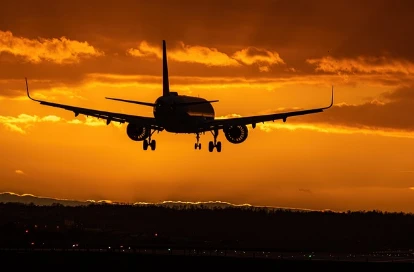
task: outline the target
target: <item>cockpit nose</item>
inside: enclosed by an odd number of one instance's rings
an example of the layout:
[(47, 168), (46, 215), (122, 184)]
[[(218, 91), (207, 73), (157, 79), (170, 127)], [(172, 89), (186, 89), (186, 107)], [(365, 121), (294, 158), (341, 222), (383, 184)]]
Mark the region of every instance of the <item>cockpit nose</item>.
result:
[(164, 109), (169, 108), (170, 104), (166, 101), (162, 100), (159, 100), (158, 102), (157, 100), (156, 107), (160, 109)]
[(161, 98), (156, 101), (154, 109), (154, 113), (159, 114), (167, 114), (167, 113), (172, 111), (173, 109), (173, 105), (168, 101), (164, 99)]

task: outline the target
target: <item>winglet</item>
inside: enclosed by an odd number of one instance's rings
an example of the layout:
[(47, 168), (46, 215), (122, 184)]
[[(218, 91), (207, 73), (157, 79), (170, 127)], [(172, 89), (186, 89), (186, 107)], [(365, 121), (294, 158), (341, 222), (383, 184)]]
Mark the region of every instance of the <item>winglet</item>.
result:
[(27, 77), (25, 77), (26, 85), (26, 89), (28, 98), (34, 101), (38, 101), (35, 99), (34, 99), (30, 96), (28, 84), (27, 79)]
[(330, 107), (333, 105), (334, 101), (334, 87), (332, 84), (332, 94)]
[(331, 100), (331, 104), (327, 107), (325, 109), (331, 108), (333, 106), (334, 100), (334, 88), (332, 84), (332, 93)]

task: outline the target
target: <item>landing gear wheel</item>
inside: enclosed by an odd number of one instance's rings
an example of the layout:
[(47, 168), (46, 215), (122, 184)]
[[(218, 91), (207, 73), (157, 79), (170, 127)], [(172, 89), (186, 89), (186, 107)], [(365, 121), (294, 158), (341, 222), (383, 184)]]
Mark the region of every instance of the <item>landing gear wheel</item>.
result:
[(195, 142), (194, 149), (197, 149), (198, 148), (198, 144), (196, 143)]
[(218, 131), (218, 129), (213, 129), (215, 130), (211, 131), (213, 135), (214, 139), (214, 141), (210, 141), (209, 144), (209, 152), (212, 152), (214, 149), (215, 147), (217, 150), (217, 152), (221, 152), (222, 148), (222, 145), (220, 141), (217, 141)]
[(209, 151), (209, 152), (213, 152), (215, 146), (214, 145), (213, 141), (210, 141), (209, 144), (209, 149), (208, 147)]
[(150, 146), (151, 146), (151, 150), (154, 151), (156, 148), (156, 141), (154, 140), (152, 140)]
[(198, 149), (201, 150), (201, 143), (198, 144)]
[(156, 141), (151, 139), (152, 134), (157, 130), (152, 130), (149, 128), (148, 128), (150, 131), (149, 136), (145, 139), (143, 141), (143, 150), (147, 150), (150, 145), (152, 151), (154, 151), (156, 148)]
[(216, 145), (217, 152), (221, 152), (222, 146), (220, 141), (218, 141)]

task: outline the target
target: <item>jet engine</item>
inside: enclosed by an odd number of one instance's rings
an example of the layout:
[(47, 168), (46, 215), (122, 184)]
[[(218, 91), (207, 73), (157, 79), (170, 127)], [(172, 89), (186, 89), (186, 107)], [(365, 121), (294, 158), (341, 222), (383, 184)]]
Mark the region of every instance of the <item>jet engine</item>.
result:
[(247, 139), (248, 135), (248, 129), (246, 125), (239, 125), (235, 126), (230, 126), (226, 128), (223, 130), (226, 138), (230, 143), (237, 144), (244, 142)]
[(140, 126), (135, 124), (129, 123), (127, 126), (127, 134), (130, 139), (136, 141), (142, 141), (146, 139), (149, 135), (150, 132), (149, 129), (143, 126)]

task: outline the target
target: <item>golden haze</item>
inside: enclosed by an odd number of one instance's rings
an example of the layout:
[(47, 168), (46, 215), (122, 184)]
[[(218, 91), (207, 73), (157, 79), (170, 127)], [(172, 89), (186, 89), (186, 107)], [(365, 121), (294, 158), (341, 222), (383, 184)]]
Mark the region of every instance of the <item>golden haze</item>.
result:
[[(0, 145), (3, 155), (0, 159), (0, 190), (61, 198), (125, 201), (132, 202), (155, 202), (168, 200), (197, 201), (219, 200), (228, 202), (312, 209), (414, 211), (414, 166), (412, 158), (414, 151), (414, 60), (412, 35), (406, 35), (413, 24), (411, 2), (367, 1), (352, 4), (347, 1), (261, 1), (254, 4), (250, 1), (240, 1), (237, 5), (215, 1), (193, 3), (187, 0), (177, 3), (156, 0), (150, 2), (122, 1), (101, 5), (94, 2), (74, 1), (70, 3), (43, 1), (39, 4), (6, 1), (8, 9), (0, 11), (0, 101)], [(242, 145), (232, 145), (220, 136), (224, 144), (222, 153), (210, 153), (204, 148), (213, 137), (208, 133), (201, 138), (204, 150), (193, 150), (194, 135), (156, 134), (157, 152), (143, 151), (140, 143), (132, 142), (125, 133), (126, 125), (110, 124), (92, 118), (74, 117), (73, 113), (40, 105), (26, 98), (24, 80), (26, 75), (34, 97), (67, 104), (148, 116), (152, 116), (151, 108), (105, 100), (107, 96), (153, 102), (161, 93), (161, 40), (167, 39), (171, 88), (179, 93), (221, 100), (214, 105), (218, 117), (255, 115), (298, 108), (321, 107), (329, 104), (331, 84), (335, 86), (335, 107), (323, 113), (288, 119), (287, 123), (279, 122), (262, 124), (249, 131), (249, 138)]]

